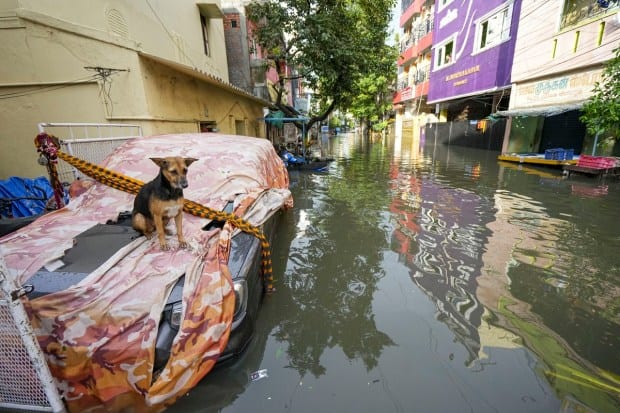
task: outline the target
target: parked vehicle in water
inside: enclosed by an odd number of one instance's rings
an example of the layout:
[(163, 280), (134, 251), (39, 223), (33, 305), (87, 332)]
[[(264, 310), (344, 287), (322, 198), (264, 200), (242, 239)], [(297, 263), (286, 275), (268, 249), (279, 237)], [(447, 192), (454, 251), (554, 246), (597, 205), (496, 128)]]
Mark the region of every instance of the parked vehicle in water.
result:
[(185, 198), (221, 214), (212, 219), (186, 214), (182, 229), (191, 248), (178, 248), (175, 235), (168, 235), (171, 251), (162, 251), (156, 237), (147, 239), (131, 228), (132, 195), (96, 182), (62, 209), (41, 216), (29, 225), (0, 238), (0, 249), (9, 271), (21, 285), (29, 285), (27, 299), (32, 325), (63, 397), (71, 410), (79, 411), (96, 406), (115, 409), (142, 404), (149, 406), (168, 405), (195, 385), (217, 363), (242, 353), (250, 341), (264, 290), (262, 271), (265, 244), (253, 231), (241, 231), (225, 217), (242, 217), (250, 228), (259, 228), (267, 241), (273, 236), (281, 209), (292, 206), (287, 170), (268, 140), (215, 133), (158, 136), (132, 139), (114, 150), (101, 166), (147, 183), (157, 174), (157, 166), (148, 158), (159, 156), (184, 156), (198, 159), (188, 171), (189, 187), (184, 190)]

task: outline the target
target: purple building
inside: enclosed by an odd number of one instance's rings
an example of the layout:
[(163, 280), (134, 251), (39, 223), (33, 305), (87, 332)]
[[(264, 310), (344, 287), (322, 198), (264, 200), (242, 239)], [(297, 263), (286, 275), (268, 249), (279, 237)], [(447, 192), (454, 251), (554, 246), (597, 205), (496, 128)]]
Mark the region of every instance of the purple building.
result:
[(499, 110), (508, 108), (511, 83), (511, 73), (516, 35), (521, 5), (521, 0), (437, 0), (435, 8), (434, 33), (428, 103), (436, 105), (441, 115), (440, 119), (448, 121), (482, 119)]

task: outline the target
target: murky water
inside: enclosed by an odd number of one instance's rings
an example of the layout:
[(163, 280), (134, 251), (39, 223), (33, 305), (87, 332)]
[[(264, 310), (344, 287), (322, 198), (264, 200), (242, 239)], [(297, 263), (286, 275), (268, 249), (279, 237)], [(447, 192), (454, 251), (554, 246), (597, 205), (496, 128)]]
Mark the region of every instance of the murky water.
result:
[[(563, 179), (560, 171), (497, 163), (497, 153), (458, 147), (436, 146), (409, 138), (391, 138), (370, 142), (350, 134), (330, 139), (325, 148), (336, 158), (328, 173), (290, 173), (296, 208), (287, 213), (272, 248), (277, 292), (265, 298), (257, 323), (257, 335), (239, 362), (214, 371), (186, 397), (167, 411), (176, 412), (499, 412), (620, 411), (620, 182), (579, 178)], [(249, 374), (264, 368), (268, 376), (252, 382)]]

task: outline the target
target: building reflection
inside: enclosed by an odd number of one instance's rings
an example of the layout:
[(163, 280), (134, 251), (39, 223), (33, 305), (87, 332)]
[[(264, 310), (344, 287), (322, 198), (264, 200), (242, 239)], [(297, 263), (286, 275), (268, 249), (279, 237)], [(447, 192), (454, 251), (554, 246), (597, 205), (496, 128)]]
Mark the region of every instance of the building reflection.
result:
[[(414, 140), (413, 150), (407, 140), (395, 141), (395, 154), (390, 173), (394, 197), (389, 209), (396, 223), (391, 239), (391, 249), (399, 254), (400, 260), (409, 267), (412, 281), (435, 302), (437, 319), (448, 325), (455, 335), (455, 339), (462, 343), (468, 353), (467, 365), (480, 357), (480, 328), (484, 309), (476, 296), (477, 283), (476, 278), (482, 267), (481, 257), (484, 247), (481, 240), (485, 238), (485, 224), (492, 218), (479, 213), (489, 203), (472, 191), (451, 187), (433, 178), (431, 173), (420, 172), (429, 168), (424, 157), (418, 157), (419, 151), (414, 146), (420, 142)], [(471, 179), (479, 178), (479, 166), (467, 164), (462, 172)]]
[[(522, 179), (523, 171), (519, 170), (520, 181), (506, 182), (511, 176), (500, 166), (498, 188), (520, 188), (521, 193), (503, 189), (491, 189), (488, 194), (475, 188), (475, 180), (484, 179), (470, 158), (454, 159), (460, 154), (447, 148), (425, 148), (432, 152), (432, 166), (419, 159), (409, 159), (398, 149), (391, 168), (393, 200), (389, 208), (396, 223), (391, 239), (391, 248), (409, 268), (412, 281), (435, 303), (437, 319), (446, 324), (468, 352), (467, 364), (474, 370), (483, 368), (492, 349), (526, 347), (538, 355), (541, 363), (537, 369), (553, 386), (568, 410), (575, 408), (578, 399), (597, 411), (610, 411), (619, 404), (612, 394), (620, 389), (620, 382), (612, 377), (619, 366), (609, 366), (604, 362), (618, 359), (612, 348), (617, 338), (607, 337), (614, 328), (613, 318), (605, 308), (613, 308), (614, 293), (604, 293), (600, 286), (614, 287), (608, 273), (598, 273), (605, 266), (574, 255), (569, 248), (580, 238), (573, 223), (547, 211), (544, 203), (527, 195), (538, 186), (552, 186), (559, 191), (581, 196), (605, 196), (606, 188), (599, 186), (587, 192), (574, 190), (578, 183), (567, 184), (559, 174), (540, 171), (526, 171), (533, 179)], [(590, 274), (575, 274), (575, 266), (582, 267)], [(452, 165), (450, 171), (441, 168), (448, 164)], [(600, 312), (590, 312), (600, 305)], [(598, 340), (587, 340), (594, 334)]]

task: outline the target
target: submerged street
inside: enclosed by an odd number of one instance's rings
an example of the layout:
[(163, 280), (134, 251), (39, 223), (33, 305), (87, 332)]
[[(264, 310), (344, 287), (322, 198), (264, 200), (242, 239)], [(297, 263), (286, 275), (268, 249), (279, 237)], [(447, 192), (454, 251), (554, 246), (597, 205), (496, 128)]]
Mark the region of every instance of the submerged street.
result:
[(428, 136), (425, 142), (409, 136), (368, 141), (352, 133), (324, 140), (324, 150), (335, 159), (326, 173), (290, 172), (295, 207), (284, 214), (272, 248), (276, 292), (265, 297), (258, 319), (256, 335), (240, 360), (212, 371), (196, 388), (169, 408), (168, 412), (540, 412), (583, 411), (612, 412), (620, 410), (620, 255), (620, 182), (577, 177), (563, 178), (561, 170), (526, 167), (497, 161), (497, 152), (437, 145)]

